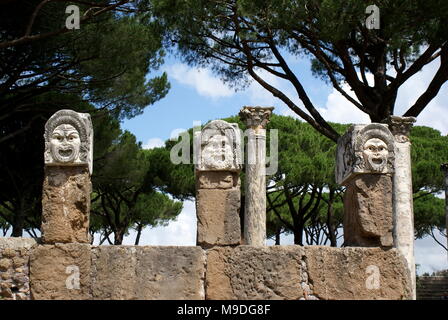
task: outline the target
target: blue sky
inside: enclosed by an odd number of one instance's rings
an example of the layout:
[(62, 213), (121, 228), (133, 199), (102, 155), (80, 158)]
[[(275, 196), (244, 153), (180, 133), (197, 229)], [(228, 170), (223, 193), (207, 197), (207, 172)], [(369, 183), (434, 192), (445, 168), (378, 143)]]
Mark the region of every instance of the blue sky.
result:
[[(208, 69), (191, 68), (175, 57), (169, 55), (158, 73), (166, 70), (172, 88), (166, 97), (146, 109), (143, 114), (122, 123), (122, 128), (131, 131), (146, 148), (158, 147), (175, 132), (193, 127), (193, 121), (206, 122), (210, 120), (236, 115), (243, 105), (274, 106), (277, 114), (294, 115), (286, 106), (254, 82), (243, 91), (235, 92), (226, 85)], [(322, 81), (312, 76), (309, 63), (306, 59), (289, 56), (287, 60), (293, 70), (302, 82), (311, 99), (326, 120), (345, 123), (369, 123), (368, 117), (353, 106), (335, 90)], [(196, 228), (195, 205), (193, 201), (184, 202), (184, 209), (177, 219), (165, 227), (143, 230), (141, 245), (195, 245)], [(401, 115), (417, 98), (426, 88), (439, 63), (435, 61), (413, 77), (400, 89), (396, 106), (396, 114)], [(416, 240), (415, 252), (416, 263), (420, 264), (420, 273), (448, 268), (446, 253), (431, 239)], [(417, 125), (426, 125), (437, 129), (446, 135), (448, 131), (448, 117), (442, 116), (446, 114), (446, 99), (448, 95), (448, 84), (444, 85), (438, 95), (418, 118)], [(293, 90), (288, 84), (265, 74), (260, 74), (288, 95), (296, 103), (298, 99)], [(132, 244), (136, 236), (132, 233), (125, 239), (124, 244)], [(292, 244), (292, 236), (282, 238), (282, 244)]]
[[(235, 92), (220, 81), (218, 77), (214, 76), (210, 70), (206, 69), (199, 70), (190, 68), (171, 55), (156, 74), (166, 70), (171, 86), (170, 91), (166, 97), (146, 109), (144, 114), (124, 122), (121, 127), (134, 133), (140, 141), (144, 143), (153, 138), (168, 139), (172, 131), (179, 128), (187, 129), (193, 126), (193, 121), (200, 121), (204, 123), (210, 120), (236, 115), (243, 105), (272, 105), (276, 108), (275, 112), (282, 115), (290, 111), (285, 106), (281, 105), (272, 95), (256, 84), (252, 85), (244, 91)], [(296, 62), (292, 64), (299, 73), (307, 80), (303, 85), (311, 94), (315, 103), (320, 106), (324, 106), (328, 95), (333, 90), (323, 82), (312, 77), (308, 61), (302, 59), (302, 63)], [(287, 83), (279, 83), (283, 89)]]

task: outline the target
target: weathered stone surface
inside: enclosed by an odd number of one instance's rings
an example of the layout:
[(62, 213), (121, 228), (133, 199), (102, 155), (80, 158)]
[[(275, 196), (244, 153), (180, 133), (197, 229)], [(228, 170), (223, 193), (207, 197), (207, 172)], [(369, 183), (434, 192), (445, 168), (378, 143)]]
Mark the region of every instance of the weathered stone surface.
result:
[(46, 166), (87, 166), (91, 175), (92, 171), (93, 137), (93, 129), (90, 115), (86, 113), (80, 113), (67, 109), (61, 110), (52, 115), (45, 125), (45, 149), (44, 158)]
[(236, 188), (234, 189), (201, 189), (197, 190), (196, 204), (197, 220), (197, 242), (199, 246), (226, 245), (235, 245), (240, 244), (241, 238), (241, 232), (239, 212), (240, 206), (240, 190)]
[(302, 275), (302, 265), (303, 247), (297, 246), (277, 246), (267, 247), (239, 246), (235, 248), (214, 248), (207, 251), (206, 294), (206, 299), (218, 300), (225, 299), (290, 299), (294, 300), (304, 297), (304, 291), (301, 284), (303, 280)]
[(206, 299), (307, 299), (311, 300), (320, 299), (330, 300), (345, 299), (409, 299), (411, 295), (410, 284), (410, 279), (403, 256), (395, 249), (385, 250), (378, 248), (345, 248), (286, 246), (258, 247), (247, 246), (241, 246), (234, 248), (214, 248), (207, 251), (206, 294)]
[(197, 189), (222, 189), (239, 188), (240, 184), (239, 173), (235, 172), (221, 171), (199, 171), (195, 174), (197, 174)]
[(12, 238), (0, 238), (0, 250), (5, 253), (4, 249), (11, 249), (15, 250), (24, 249), (28, 249), (32, 247), (36, 244), (36, 240), (32, 238), (10, 237)]
[(94, 299), (204, 299), (204, 292), (203, 287), (205, 267), (205, 253), (200, 247), (154, 247), (122, 246), (101, 246), (93, 248), (92, 289)]
[(334, 248), (318, 246), (314, 247), (304, 247), (308, 273), (310, 281), (313, 285), (314, 295), (320, 299), (331, 300), (388, 299), (392, 300), (411, 299), (411, 281), (409, 272), (406, 267), (406, 261), (397, 249), (384, 250), (379, 248)]
[(91, 299), (91, 246), (88, 244), (80, 244), (75, 243), (71, 244), (41, 245), (32, 249), (30, 256), (30, 274), (31, 294), (33, 299), (46, 300), (56, 299), (67, 300)]
[(8, 275), (7, 281), (0, 281), (0, 297), (8, 299), (27, 299), (31, 285), (32, 299), (243, 299), (408, 299), (412, 297), (411, 282), (405, 259), (397, 249), (363, 248), (346, 248), (283, 246), (260, 247), (256, 246), (214, 247), (206, 252), (199, 247), (100, 246), (96, 248), (86, 244), (37, 245), (30, 252), (30, 281), (28, 275), (27, 265), (22, 266), (19, 274), (10, 268), (0, 276)]
[(27, 300), (30, 298), (29, 281), (29, 270), (28, 266), (29, 260), (29, 251), (36, 243), (35, 239), (27, 238), (17, 238), (0, 238), (0, 299), (23, 300)]
[(17, 270), (18, 268), (19, 270), (21, 266), (22, 266), (26, 263), (26, 259), (23, 258), (19, 256), (15, 256), (17, 257), (14, 257), (12, 261), (13, 263), (13, 267), (16, 268), (17, 268), (16, 271), (20, 271), (18, 270)]
[(378, 246), (389, 247), (393, 246), (393, 237), (392, 233), (393, 229), (392, 204), (392, 180), (390, 176), (386, 175), (364, 174), (355, 177), (348, 182), (344, 197), (344, 241), (345, 246), (360, 246), (367, 247)]
[(241, 133), (237, 123), (229, 123), (222, 120), (214, 120), (209, 123), (199, 132), (194, 136), (195, 156), (196, 170), (201, 171), (240, 171), (243, 163), (241, 153)]
[(6, 271), (11, 267), (12, 263), (10, 259), (4, 258), (2, 259), (0, 259), (0, 271), (6, 272), (4, 271)]
[(88, 231), (89, 227), (90, 202), (91, 184), (89, 172), (86, 167), (70, 167), (48, 166), (45, 169), (45, 174), (43, 187), (42, 210), (42, 241), (47, 244), (80, 242), (78, 243), (89, 243), (89, 235)]
[(366, 125), (352, 125), (344, 135), (338, 140), (337, 153), (336, 178), (336, 182), (340, 184), (345, 184), (356, 175), (363, 173), (389, 174), (394, 172), (394, 139), (386, 124), (373, 123)]

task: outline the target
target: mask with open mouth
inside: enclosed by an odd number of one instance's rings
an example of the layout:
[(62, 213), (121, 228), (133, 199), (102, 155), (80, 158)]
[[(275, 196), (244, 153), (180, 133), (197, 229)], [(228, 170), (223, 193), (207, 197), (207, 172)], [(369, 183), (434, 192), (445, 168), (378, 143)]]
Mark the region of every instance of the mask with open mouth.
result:
[(79, 154), (81, 142), (79, 134), (75, 127), (69, 124), (61, 124), (55, 128), (51, 136), (50, 143), (50, 151), (53, 158), (58, 162), (63, 163), (67, 163), (74, 162), (79, 159)]
[(213, 168), (217, 169), (226, 168), (232, 165), (233, 159), (232, 145), (227, 137), (223, 135), (213, 135), (207, 142), (207, 143), (203, 150), (203, 161), (205, 167)]
[(376, 138), (371, 138), (364, 143), (363, 150), (363, 157), (367, 167), (373, 171), (382, 172), (387, 164), (387, 159), (389, 151), (386, 143), (380, 139)]

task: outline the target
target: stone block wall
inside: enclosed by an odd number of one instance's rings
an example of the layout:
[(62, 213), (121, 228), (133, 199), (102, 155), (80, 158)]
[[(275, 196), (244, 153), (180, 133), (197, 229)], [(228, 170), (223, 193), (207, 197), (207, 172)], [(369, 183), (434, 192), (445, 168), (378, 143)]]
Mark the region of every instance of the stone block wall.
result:
[(365, 248), (334, 248), (318, 246), (303, 247), (294, 245), (261, 247), (257, 246), (216, 247), (205, 250), (200, 247), (148, 246), (93, 246), (85, 244), (36, 245), (32, 239), (0, 239), (0, 272), (2, 289), (0, 299), (140, 299), (188, 299), (192, 300), (215, 299), (248, 300), (271, 299), (302, 300), (371, 299), (411, 299), (411, 282), (405, 260), (397, 249)]
[(411, 294), (409, 273), (406, 269), (405, 260), (396, 249), (385, 250), (378, 248), (335, 248), (320, 246), (304, 247), (294, 245), (290, 246), (255, 247), (249, 246), (242, 246), (235, 248), (219, 248), (208, 250), (207, 255), (206, 288), (206, 299), (243, 299), (256, 300), (260, 299), (313, 300), (330, 300), (387, 299), (394, 300), (409, 299)]
[(22, 238), (0, 238), (0, 299), (13, 300), (30, 300), (29, 271), (29, 253), (32, 247), (36, 246), (36, 241), (32, 239)]

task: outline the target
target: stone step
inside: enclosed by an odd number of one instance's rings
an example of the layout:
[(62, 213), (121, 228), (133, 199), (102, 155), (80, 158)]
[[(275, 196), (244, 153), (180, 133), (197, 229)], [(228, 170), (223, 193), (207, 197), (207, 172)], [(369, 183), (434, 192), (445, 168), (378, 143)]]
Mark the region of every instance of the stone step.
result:
[(417, 300), (439, 300), (445, 298), (446, 300), (448, 293), (448, 277), (419, 277), (418, 280), (417, 296)]

